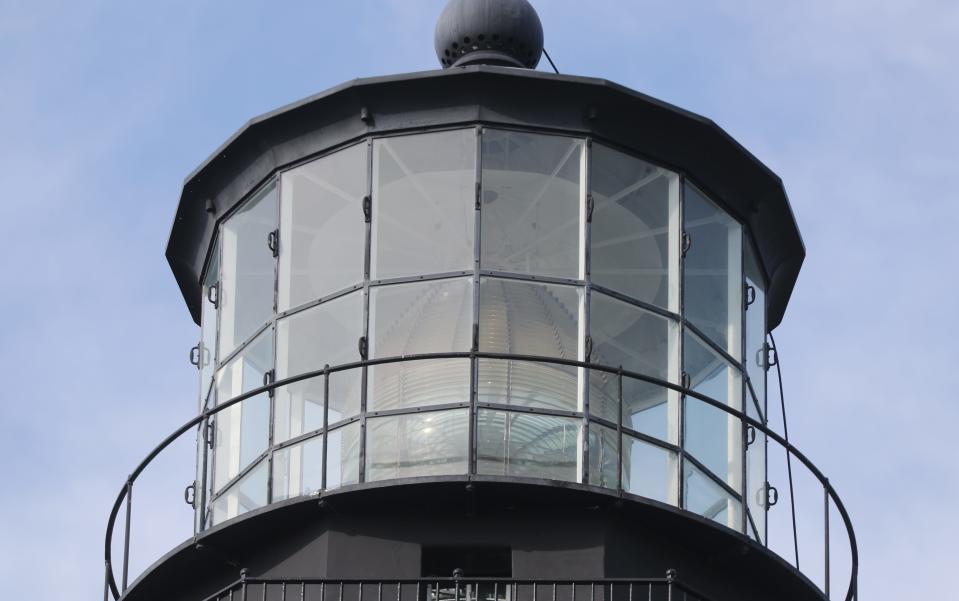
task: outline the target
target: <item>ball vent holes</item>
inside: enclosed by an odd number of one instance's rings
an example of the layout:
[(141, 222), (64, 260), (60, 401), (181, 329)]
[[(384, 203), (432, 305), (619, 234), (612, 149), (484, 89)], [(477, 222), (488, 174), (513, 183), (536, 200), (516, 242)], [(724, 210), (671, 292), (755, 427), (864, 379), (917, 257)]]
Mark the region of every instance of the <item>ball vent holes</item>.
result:
[(528, 47), (524, 41), (517, 46), (513, 37), (506, 37), (504, 42), (502, 34), (493, 34), (488, 36), (484, 34), (478, 34), (475, 38), (470, 36), (464, 36), (461, 42), (452, 42), (450, 48), (443, 51), (447, 58), (440, 60), (444, 66), (451, 66), (460, 58), (473, 51), (484, 50), (496, 50), (503, 51), (522, 60), (526, 66), (530, 66), (534, 57), (534, 50)]

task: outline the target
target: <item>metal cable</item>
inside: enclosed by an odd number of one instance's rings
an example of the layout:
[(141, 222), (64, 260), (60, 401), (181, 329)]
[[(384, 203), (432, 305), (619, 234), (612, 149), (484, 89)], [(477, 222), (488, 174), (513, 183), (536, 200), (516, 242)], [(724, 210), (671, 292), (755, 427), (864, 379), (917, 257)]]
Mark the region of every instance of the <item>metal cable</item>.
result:
[[(793, 477), (791, 463), (791, 454), (787, 446), (786, 453), (791, 513), (796, 569), (799, 570), (798, 530), (797, 529)], [(783, 437), (788, 444), (789, 439), (784, 394), (784, 389), (779, 357), (777, 348), (774, 337), (770, 331), (769, 337), (776, 360), (775, 365), (777, 373), (778, 382), (781, 402), (781, 408), (783, 423)]]
[(548, 53), (544, 47), (543, 49), (543, 53), (556, 74), (560, 74), (555, 64)]

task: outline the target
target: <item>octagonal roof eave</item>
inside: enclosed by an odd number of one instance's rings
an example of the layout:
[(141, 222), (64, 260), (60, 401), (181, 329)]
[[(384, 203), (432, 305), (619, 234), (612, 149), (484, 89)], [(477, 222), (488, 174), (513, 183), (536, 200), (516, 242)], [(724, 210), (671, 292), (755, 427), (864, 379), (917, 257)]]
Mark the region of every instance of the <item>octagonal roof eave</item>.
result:
[[(781, 320), (805, 256), (805, 247), (781, 178), (712, 120), (608, 80), (506, 67), (478, 65), (467, 67), (355, 79), (255, 117), (244, 125), (186, 177), (165, 253), (195, 322), (199, 323), (202, 272), (218, 220), (243, 200), (257, 186), (285, 166), (369, 135), (471, 123), (550, 129), (594, 136), (684, 174), (727, 210), (750, 226), (769, 282), (769, 330), (775, 328)], [(369, 110), (372, 119), (361, 120), (361, 108)], [(211, 214), (205, 210), (210, 202), (216, 210)], [(534, 93), (556, 87), (551, 94)]]

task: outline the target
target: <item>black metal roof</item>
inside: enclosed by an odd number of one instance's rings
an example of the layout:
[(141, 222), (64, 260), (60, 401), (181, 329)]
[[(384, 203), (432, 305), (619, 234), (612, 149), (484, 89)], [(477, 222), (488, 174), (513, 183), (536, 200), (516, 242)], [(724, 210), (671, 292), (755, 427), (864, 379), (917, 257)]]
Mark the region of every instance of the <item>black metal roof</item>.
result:
[(806, 253), (803, 242), (781, 179), (711, 120), (606, 80), (511, 68), (481, 65), (355, 80), (252, 119), (186, 178), (168, 244), (166, 255), (195, 322), (199, 323), (201, 296), (200, 279), (217, 222), (277, 170), (340, 145), (374, 134), (480, 123), (547, 130), (588, 136), (620, 147), (682, 173), (751, 228), (769, 283), (769, 329), (779, 325)]

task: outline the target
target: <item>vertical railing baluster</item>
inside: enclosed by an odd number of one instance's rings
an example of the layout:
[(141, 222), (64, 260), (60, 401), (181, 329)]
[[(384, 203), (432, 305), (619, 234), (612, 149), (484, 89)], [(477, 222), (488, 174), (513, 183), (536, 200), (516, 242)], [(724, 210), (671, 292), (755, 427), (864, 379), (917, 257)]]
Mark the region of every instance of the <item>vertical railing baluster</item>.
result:
[(397, 581), (396, 601), (401, 601), (401, 582)]
[(286, 601), (286, 592), (287, 586), (286, 582), (283, 582), (281, 586), (281, 601)]
[(267, 582), (263, 582), (262, 587), (262, 592), (261, 601), (266, 601), (267, 597), (267, 592), (268, 584)]
[(122, 575), (122, 590), (126, 591), (128, 584), (128, 576), (131, 528), (132, 504), (132, 498), (133, 482), (132, 477), (127, 479), (126, 488), (126, 507), (125, 526)]
[(825, 579), (824, 586), (825, 598), (830, 599), (830, 531), (829, 516), (830, 510), (829, 481), (826, 477), (823, 488), (824, 490), (824, 575)]
[(111, 564), (109, 561), (105, 561), (104, 589), (104, 595), (103, 597), (104, 601), (109, 601), (109, 579), (111, 568)]
[(247, 601), (247, 583), (246, 581), (248, 572), (246, 568), (240, 570), (240, 572), (241, 601)]
[(305, 601), (305, 592), (306, 582), (302, 580), (301, 584), (300, 597), (300, 601)]

